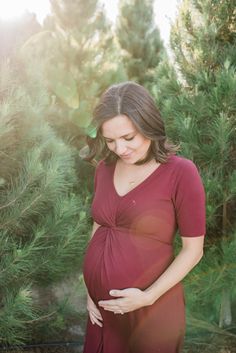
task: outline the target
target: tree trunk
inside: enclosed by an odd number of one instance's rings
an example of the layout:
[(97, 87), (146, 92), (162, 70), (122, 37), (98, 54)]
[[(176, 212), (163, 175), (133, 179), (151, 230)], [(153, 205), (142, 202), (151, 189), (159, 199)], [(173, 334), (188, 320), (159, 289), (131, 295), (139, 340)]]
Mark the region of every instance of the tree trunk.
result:
[(231, 294), (229, 289), (223, 289), (222, 292), (221, 302), (220, 311), (219, 323), (219, 327), (222, 328), (230, 326), (232, 322), (231, 303)]

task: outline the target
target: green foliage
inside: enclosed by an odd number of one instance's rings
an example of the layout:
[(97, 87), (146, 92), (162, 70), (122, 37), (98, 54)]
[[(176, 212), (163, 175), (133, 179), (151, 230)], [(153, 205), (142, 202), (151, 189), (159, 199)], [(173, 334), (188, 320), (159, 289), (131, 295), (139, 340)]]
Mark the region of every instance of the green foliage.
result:
[[(76, 151), (69, 146), (58, 137), (45, 118), (50, 110), (50, 100), (46, 89), (40, 81), (35, 81), (20, 61), (12, 68), (6, 63), (1, 64), (0, 90), (1, 94), (0, 123), (0, 149), (2, 158), (1, 173), (0, 202), (1, 217), (0, 232), (0, 252), (1, 256), (0, 273), (0, 299), (1, 303), (0, 318), (0, 343), (18, 344), (30, 337), (34, 322), (41, 321), (48, 312), (48, 308), (40, 309), (40, 304), (36, 305), (33, 297), (32, 286), (43, 287), (61, 281), (69, 274), (76, 273), (80, 268), (82, 256), (87, 239), (89, 223), (86, 206), (90, 198), (82, 198), (78, 195), (75, 163)], [(21, 73), (17, 70), (21, 64)]]
[(219, 261), (219, 247), (211, 245), (206, 248), (205, 256), (192, 272), (185, 282), (185, 287), (187, 307), (187, 314), (188, 342), (194, 340), (197, 345), (201, 342), (210, 338), (212, 334), (221, 336), (222, 337), (231, 337), (232, 333), (219, 326), (219, 319), (222, 302), (222, 293), (229, 293), (231, 302), (235, 298), (236, 290), (235, 284), (236, 266), (234, 259), (236, 250), (236, 232), (230, 241), (228, 238), (222, 239), (222, 255), (223, 261)]
[(71, 74), (61, 68), (61, 69), (55, 67), (51, 67), (49, 70), (49, 74), (48, 79), (49, 85), (57, 97), (61, 99), (63, 103), (64, 103), (70, 108), (74, 109), (78, 109), (79, 107), (79, 98), (77, 86), (76, 82)]
[[(105, 17), (103, 9), (99, 6), (95, 0), (91, 0), (84, 2), (84, 0), (68, 1), (61, 0), (57, 1), (51, 1), (52, 10), (52, 14), (45, 20), (43, 32), (33, 37), (26, 43), (22, 49), (22, 54), (25, 60), (35, 60), (39, 57), (43, 59), (42, 74), (47, 83), (48, 88), (55, 96), (55, 103), (60, 107), (62, 115), (67, 117), (76, 127), (85, 133), (91, 121), (93, 108), (96, 103), (96, 99), (101, 93), (106, 88), (112, 83), (123, 80), (125, 76), (121, 63), (117, 59), (117, 46), (113, 40), (113, 36)], [(70, 137), (74, 138), (75, 128)]]
[(142, 84), (148, 84), (148, 82), (152, 80), (152, 71), (157, 65), (165, 54), (163, 44), (160, 38), (159, 30), (154, 23), (153, 0), (147, 0), (143, 1), (139, 0), (124, 0), (120, 2), (120, 14), (118, 19), (117, 32), (118, 40), (122, 49), (123, 62), (127, 72), (128, 78)]
[(0, 98), (1, 102), (0, 119), (0, 148), (1, 154), (0, 197), (1, 222), (0, 229), (1, 260), (0, 269), (0, 299), (1, 303), (0, 318), (0, 344), (19, 344), (40, 337), (53, 337), (55, 333), (65, 329), (70, 303), (63, 303), (63, 298), (54, 298), (53, 287), (62, 283), (69, 276), (77, 275), (80, 270), (82, 258), (90, 230), (89, 208), (91, 201), (92, 179), (94, 169), (82, 162), (78, 155), (78, 149), (83, 145), (85, 132), (95, 133), (90, 125), (91, 113), (97, 97), (111, 83), (122, 80), (125, 76), (121, 63), (116, 61), (117, 56), (117, 47), (113, 40), (102, 9), (97, 6), (97, 1), (56, 2), (52, 2), (53, 8), (52, 16), (48, 17), (41, 31), (29, 33), (17, 43), (17, 48), (21, 45), (20, 52), (0, 65)]
[[(235, 117), (236, 107), (236, 68), (235, 45), (231, 43), (233, 36), (229, 35), (229, 28), (234, 34), (235, 30), (229, 15), (228, 21), (232, 24), (225, 25), (225, 13), (231, 13), (233, 1), (219, 2), (201, 0), (203, 1), (185, 1), (180, 9), (179, 15), (172, 29), (171, 42), (177, 65), (177, 71), (167, 62), (162, 62), (156, 69), (156, 84), (153, 88), (153, 92), (165, 118), (167, 130), (174, 141), (181, 142), (182, 154), (196, 162), (199, 167), (206, 188), (207, 200), (207, 215), (208, 235), (215, 239), (231, 233), (234, 228), (235, 218), (230, 208), (235, 198), (235, 135), (236, 121)], [(206, 36), (199, 34), (211, 32), (212, 21), (216, 21), (221, 35), (215, 33), (215, 40), (210, 45), (206, 40)], [(222, 28), (227, 28), (227, 35), (222, 33)], [(205, 60), (204, 57), (211, 57), (211, 63)], [(227, 207), (227, 216), (223, 212)], [(212, 8), (216, 10), (213, 15)]]
[[(226, 61), (229, 61), (232, 65), (236, 59), (234, 47), (236, 27), (235, 22), (236, 15), (235, 8), (235, 2), (231, 0), (222, 1), (206, 0), (184, 0), (180, 8), (179, 15), (172, 29), (171, 42), (171, 46), (174, 52), (176, 62), (181, 73), (183, 73), (184, 79), (189, 83), (197, 84), (198, 81), (195, 75), (207, 69), (207, 73), (215, 72), (223, 66)], [(214, 73), (212, 78), (214, 79)]]
[(38, 313), (33, 304), (32, 293), (28, 286), (23, 287), (15, 288), (5, 292), (5, 295), (2, 300), (2, 308), (0, 312), (0, 325), (1, 329), (0, 340), (1, 343), (6, 343), (21, 344), (23, 340), (29, 339), (30, 335), (30, 330), (27, 330), (27, 325), (31, 323), (38, 318)]
[(207, 231), (205, 255), (201, 261), (185, 280), (187, 304), (188, 330), (187, 341), (198, 344), (209, 341), (213, 336), (230, 337), (231, 333), (225, 327), (233, 328), (235, 324), (235, 317), (232, 318), (235, 293), (236, 289), (235, 282), (235, 230), (236, 220), (235, 216), (236, 186), (235, 159), (236, 141), (235, 137), (236, 125), (236, 66), (235, 1), (191, 0), (185, 0), (180, 6), (178, 15), (171, 32), (171, 43), (174, 59), (174, 67), (167, 59), (159, 64), (155, 70), (155, 82), (152, 89), (166, 123), (168, 134), (176, 143), (181, 143), (182, 149), (181, 154), (191, 159), (197, 164), (204, 183), (206, 195)]

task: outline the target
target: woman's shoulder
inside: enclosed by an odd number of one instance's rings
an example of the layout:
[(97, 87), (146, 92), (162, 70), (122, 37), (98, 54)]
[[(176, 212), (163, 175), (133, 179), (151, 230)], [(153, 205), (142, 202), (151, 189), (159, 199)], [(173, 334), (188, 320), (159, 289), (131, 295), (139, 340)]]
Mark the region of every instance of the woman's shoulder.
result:
[(180, 169), (196, 168), (196, 164), (191, 160), (185, 157), (178, 155), (172, 155), (171, 157), (170, 155), (168, 162), (174, 167)]
[(100, 172), (101, 171), (108, 171), (113, 170), (111, 169), (115, 166), (111, 163), (109, 164), (103, 159), (99, 161), (98, 161), (95, 167), (96, 171), (96, 173)]
[(110, 165), (107, 165), (104, 160), (101, 160), (97, 162), (95, 168), (95, 172), (94, 176), (95, 182), (95, 190), (98, 182), (98, 181), (102, 181), (103, 183), (108, 180), (112, 177), (112, 170), (110, 167)]
[(176, 174), (176, 176), (180, 176), (180, 178), (183, 174), (186, 175), (190, 175), (194, 174), (199, 173), (197, 165), (191, 160), (185, 157), (178, 155), (173, 155), (169, 158), (168, 162), (172, 171), (172, 173)]

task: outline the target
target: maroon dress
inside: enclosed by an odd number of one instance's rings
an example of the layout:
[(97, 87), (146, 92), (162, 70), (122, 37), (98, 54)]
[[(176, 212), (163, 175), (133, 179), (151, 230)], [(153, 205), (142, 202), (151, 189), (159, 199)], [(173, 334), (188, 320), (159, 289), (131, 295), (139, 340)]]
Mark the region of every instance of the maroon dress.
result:
[[(177, 229), (182, 237), (195, 237), (205, 234), (205, 198), (203, 185), (195, 164), (191, 161), (182, 157), (172, 155), (166, 163), (161, 165), (140, 184), (123, 196), (119, 196), (115, 189), (113, 181), (115, 165), (106, 165), (103, 160), (98, 165), (95, 175), (95, 193), (92, 208), (92, 214), (94, 221), (101, 225), (96, 231), (88, 246), (84, 261), (84, 278), (89, 294), (97, 306), (99, 300), (115, 299), (108, 294), (111, 289), (139, 288), (143, 290), (150, 286), (166, 269), (174, 259), (173, 242)], [(102, 328), (88, 320), (84, 349), (84, 353), (176, 353), (181, 351), (185, 330), (185, 313), (184, 296), (182, 284), (178, 283), (164, 294), (152, 305), (122, 315), (107, 311), (99, 307), (103, 320)]]

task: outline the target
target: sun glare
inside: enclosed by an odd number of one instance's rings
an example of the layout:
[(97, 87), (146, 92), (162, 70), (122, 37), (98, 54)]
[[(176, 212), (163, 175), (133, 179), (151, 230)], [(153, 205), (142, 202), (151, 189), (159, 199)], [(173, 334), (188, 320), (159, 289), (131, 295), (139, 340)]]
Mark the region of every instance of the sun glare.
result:
[(20, 2), (9, 1), (5, 2), (6, 1), (1, 1), (0, 4), (0, 18), (6, 20), (12, 19), (19, 16), (24, 12), (24, 7), (22, 10), (22, 3)]
[[(18, 17), (22, 15), (26, 11), (35, 13), (39, 22), (42, 23), (47, 14), (50, 13), (50, 0), (0, 0), (0, 19), (5, 20), (13, 20)], [(166, 44), (168, 43), (170, 27), (170, 20), (174, 20), (176, 13), (176, 9), (177, 3), (181, 0), (154, 0), (154, 7), (155, 17), (156, 23), (160, 30), (162, 38)], [(114, 23), (116, 19), (118, 12), (118, 6), (119, 0), (100, 0), (105, 6), (108, 18)]]
[(50, 10), (50, 5), (48, 0), (15, 0), (0, 0), (0, 19), (5, 20), (13, 20), (18, 17), (25, 13), (27, 11), (36, 13), (38, 19), (39, 19), (40, 22)]

